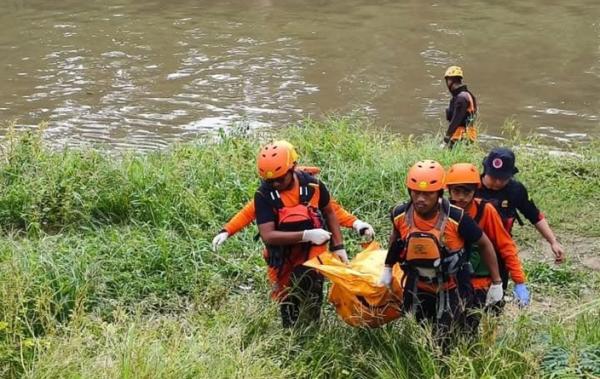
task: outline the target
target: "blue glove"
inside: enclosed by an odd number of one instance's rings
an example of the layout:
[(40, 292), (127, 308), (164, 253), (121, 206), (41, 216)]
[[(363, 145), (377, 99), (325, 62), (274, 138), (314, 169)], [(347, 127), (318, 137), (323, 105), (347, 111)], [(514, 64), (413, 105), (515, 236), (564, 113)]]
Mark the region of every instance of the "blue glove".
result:
[(527, 287), (526, 284), (522, 283), (521, 284), (517, 284), (515, 285), (513, 293), (517, 301), (517, 303), (520, 307), (524, 307), (528, 305), (529, 305), (530, 299), (530, 295)]

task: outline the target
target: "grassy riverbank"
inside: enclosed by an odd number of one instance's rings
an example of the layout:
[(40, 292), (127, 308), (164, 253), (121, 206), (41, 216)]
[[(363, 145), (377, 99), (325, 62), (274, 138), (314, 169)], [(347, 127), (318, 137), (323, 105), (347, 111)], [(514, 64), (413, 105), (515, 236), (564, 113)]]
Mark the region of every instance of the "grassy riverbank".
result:
[[(523, 249), (533, 293), (533, 307), (521, 312), (512, 307), (498, 320), (487, 321), (480, 343), (462, 344), (450, 355), (441, 358), (424, 333), (410, 320), (400, 320), (375, 331), (345, 327), (328, 305), (321, 326), (291, 333), (280, 328), (276, 306), (269, 302), (260, 244), (253, 242), (254, 226), (228, 240), (217, 255), (210, 250), (210, 241), (225, 221), (251, 197), (258, 183), (253, 167), (260, 136), (239, 134), (175, 147), (161, 153), (112, 155), (92, 150), (49, 151), (35, 134), (14, 135), (4, 142), (0, 170), (0, 377), (67, 378), (231, 377), (244, 378), (283, 377), (431, 378), (436, 376), (504, 378), (549, 376), (562, 377), (600, 377), (600, 276), (597, 265), (600, 233), (596, 208), (600, 202), (600, 146), (597, 140), (558, 156), (526, 139), (506, 141), (518, 151), (519, 176), (566, 246), (569, 264), (555, 268), (547, 249), (529, 225), (518, 229), (517, 238)], [(322, 179), (345, 207), (375, 226), (379, 241), (385, 241), (390, 228), (387, 212), (393, 204), (406, 198), (404, 173), (418, 159), (433, 158), (446, 165), (460, 161), (481, 162), (485, 150), (476, 146), (450, 151), (439, 151), (436, 140), (404, 138), (372, 129), (354, 120), (336, 120), (323, 123), (308, 122), (277, 132), (298, 146), (302, 163), (322, 167)], [(346, 233), (351, 254), (359, 249), (352, 233)]]

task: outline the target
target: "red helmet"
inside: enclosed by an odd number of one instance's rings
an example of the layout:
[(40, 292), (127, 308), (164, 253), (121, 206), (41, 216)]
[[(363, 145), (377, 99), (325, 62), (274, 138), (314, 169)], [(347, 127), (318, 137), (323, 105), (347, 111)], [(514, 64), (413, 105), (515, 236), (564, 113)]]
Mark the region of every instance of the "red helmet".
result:
[(460, 185), (471, 184), (480, 187), (481, 183), (480, 179), (480, 175), (475, 165), (468, 163), (458, 163), (451, 166), (446, 175), (445, 183), (446, 187), (453, 185)]
[(418, 191), (431, 192), (442, 190), (444, 186), (445, 169), (436, 161), (430, 160), (424, 160), (416, 163), (409, 169), (406, 180), (406, 184), (409, 189)]
[(264, 180), (279, 178), (286, 174), (294, 165), (298, 159), (298, 155), (293, 145), (286, 141), (280, 140), (266, 145), (260, 149), (257, 158), (257, 168), (259, 176)]

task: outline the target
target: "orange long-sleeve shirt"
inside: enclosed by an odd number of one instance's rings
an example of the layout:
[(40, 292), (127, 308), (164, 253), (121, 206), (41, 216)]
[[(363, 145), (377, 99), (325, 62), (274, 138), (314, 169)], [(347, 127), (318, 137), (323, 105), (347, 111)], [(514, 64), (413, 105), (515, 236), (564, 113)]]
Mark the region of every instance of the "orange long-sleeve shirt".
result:
[[(255, 220), (256, 214), (253, 200), (251, 200), (235, 215), (224, 225), (223, 229), (231, 236), (243, 229)], [(330, 203), (337, 218), (340, 225), (351, 229), (353, 224), (358, 218), (345, 210), (336, 200), (331, 198)]]
[[(517, 246), (510, 235), (504, 227), (500, 216), (492, 204), (486, 203), (483, 208), (483, 213), (478, 223), (481, 228), (491, 241), (499, 256), (504, 262), (507, 269), (510, 274), (513, 281), (518, 284), (526, 282), (526, 277), (521, 264), (518, 254)], [(475, 289), (481, 289), (488, 288), (492, 283), (491, 277), (476, 277), (472, 278), (472, 284)], [(474, 219), (477, 214), (477, 210), (481, 200), (476, 198), (471, 204), (466, 211)]]

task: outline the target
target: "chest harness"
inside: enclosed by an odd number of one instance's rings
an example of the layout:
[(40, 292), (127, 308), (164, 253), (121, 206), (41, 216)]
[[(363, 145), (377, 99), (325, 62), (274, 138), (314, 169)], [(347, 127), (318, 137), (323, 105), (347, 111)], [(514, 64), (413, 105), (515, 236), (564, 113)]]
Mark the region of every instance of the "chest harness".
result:
[(437, 318), (440, 319), (446, 311), (450, 311), (450, 298), (449, 293), (445, 286), (452, 279), (456, 280), (457, 273), (462, 269), (465, 259), (464, 248), (451, 250), (444, 244), (446, 224), (451, 220), (458, 223), (462, 217), (462, 211), (457, 215), (451, 215), (451, 209), (447, 200), (442, 200), (437, 221), (433, 228), (427, 231), (419, 230), (414, 223), (413, 207), (410, 203), (405, 211), (404, 223), (408, 230), (404, 243), (405, 249), (403, 267), (407, 273), (409, 289), (413, 295), (413, 307), (418, 306), (417, 291), (417, 281), (433, 285), (437, 288), (438, 299), (437, 304)]

